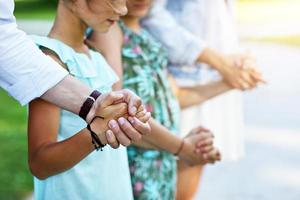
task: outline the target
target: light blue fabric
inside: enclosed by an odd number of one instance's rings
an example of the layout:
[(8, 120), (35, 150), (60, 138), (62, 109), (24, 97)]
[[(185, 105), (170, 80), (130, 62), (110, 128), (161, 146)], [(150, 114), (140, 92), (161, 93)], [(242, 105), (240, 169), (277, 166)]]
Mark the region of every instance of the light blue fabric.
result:
[[(35, 200), (133, 200), (126, 149), (122, 147), (117, 150), (115, 150), (107, 146), (101, 151), (95, 151), (89, 155), (83, 160), (71, 169), (42, 181), (34, 177), (34, 194)], [(64, 64), (66, 64), (70, 74), (74, 76), (92, 88), (97, 89), (103, 93), (111, 91), (111, 87), (118, 79), (116, 75), (99, 53), (90, 50), (90, 58), (84, 54), (78, 53), (68, 46), (57, 40), (44, 37), (32, 36), (37, 45), (45, 47), (56, 53)], [(82, 129), (86, 127), (86, 123), (80, 118), (72, 113), (62, 110), (58, 138), (58, 142), (70, 137)]]

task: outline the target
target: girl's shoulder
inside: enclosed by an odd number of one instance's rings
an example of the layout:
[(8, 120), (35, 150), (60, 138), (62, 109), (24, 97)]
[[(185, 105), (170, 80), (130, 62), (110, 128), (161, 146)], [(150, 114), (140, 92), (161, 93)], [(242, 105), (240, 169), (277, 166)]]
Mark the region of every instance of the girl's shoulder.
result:
[(60, 41), (59, 40), (47, 37), (36, 36), (32, 36), (32, 38), (36, 44), (40, 49), (44, 48), (54, 53), (65, 67), (69, 72), (70, 74), (86, 83), (91, 87), (96, 89), (103, 88), (106, 90), (101, 92), (107, 92), (114, 83), (118, 81), (118, 77), (117, 76), (100, 53), (93, 50), (89, 50), (90, 57), (85, 54), (76, 52), (74, 49)]

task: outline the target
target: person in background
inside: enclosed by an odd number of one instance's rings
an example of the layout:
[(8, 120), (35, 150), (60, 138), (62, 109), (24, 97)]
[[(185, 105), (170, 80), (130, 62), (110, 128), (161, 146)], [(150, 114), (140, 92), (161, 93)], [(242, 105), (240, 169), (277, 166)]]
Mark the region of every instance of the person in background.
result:
[[(263, 82), (261, 74), (252, 68), (254, 67), (253, 59), (247, 55), (238, 53), (237, 44), (237, 37), (234, 28), (232, 10), (233, 1), (215, 0), (211, 1), (205, 0), (190, 0), (186, 1), (182, 0), (156, 0), (154, 5), (148, 17), (143, 21), (143, 25), (168, 49), (170, 62), (169, 68), (179, 86), (184, 87), (191, 87), (198, 84), (204, 84), (208, 82), (221, 79), (225, 80), (228, 84), (237, 89), (244, 90), (255, 88), (259, 82)], [(216, 144), (219, 148), (225, 160), (239, 160), (244, 154), (242, 98), (240, 92), (236, 91), (232, 91), (208, 101), (203, 105), (187, 109), (183, 111), (181, 121), (181, 133), (184, 133), (196, 124), (200, 123), (209, 128), (216, 134)], [(191, 167), (184, 165), (179, 165), (178, 188), (178, 194), (177, 198), (185, 200), (193, 198), (197, 190), (200, 177), (202, 171), (202, 167)]]
[[(39, 97), (62, 108), (79, 115), (89, 124), (95, 116), (103, 114), (100, 112), (108, 106), (121, 101), (127, 103), (129, 114), (135, 115), (138, 108), (141, 104), (140, 98), (130, 91), (126, 90), (99, 95), (95, 98), (88, 97), (94, 92), (91, 88), (74, 78), (56, 62), (48, 56), (44, 55), (34, 44), (30, 38), (22, 31), (17, 28), (16, 20), (13, 14), (14, 4), (14, 0), (8, 0), (4, 1), (0, 1), (0, 67), (0, 87), (7, 91), (10, 95), (24, 105)], [(129, 135), (136, 137), (141, 137), (141, 133), (137, 130), (134, 131), (133, 126), (125, 127), (118, 123), (112, 132), (122, 138), (127, 138), (131, 139)], [(77, 2), (85, 12), (90, 10), (84, 0), (78, 0)], [(94, 14), (85, 15), (86, 19), (94, 18)], [(124, 144), (129, 142), (121, 139), (120, 143)]]

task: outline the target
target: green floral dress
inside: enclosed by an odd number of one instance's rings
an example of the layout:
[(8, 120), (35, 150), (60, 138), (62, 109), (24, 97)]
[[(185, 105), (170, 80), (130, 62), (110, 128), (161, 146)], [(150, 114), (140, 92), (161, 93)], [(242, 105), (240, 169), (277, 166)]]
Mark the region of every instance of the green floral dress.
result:
[[(123, 42), (122, 56), (124, 71), (123, 81), (124, 87), (135, 91), (142, 99), (147, 110), (152, 113), (152, 117), (174, 133), (178, 132), (179, 117), (180, 109), (177, 100), (171, 90), (167, 76), (167, 54), (164, 48), (147, 32), (143, 30), (138, 34), (132, 31), (122, 22), (119, 22), (124, 35)], [(132, 146), (127, 149), (133, 190), (135, 199), (144, 200), (170, 200), (175, 199), (176, 179), (176, 161), (173, 155), (164, 151), (149, 150)]]

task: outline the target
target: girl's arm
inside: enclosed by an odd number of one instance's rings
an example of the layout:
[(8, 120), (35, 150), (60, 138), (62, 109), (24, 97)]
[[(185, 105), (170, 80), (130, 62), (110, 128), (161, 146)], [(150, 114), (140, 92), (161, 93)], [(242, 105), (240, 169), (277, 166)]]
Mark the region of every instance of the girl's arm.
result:
[[(57, 142), (57, 138), (60, 119), (60, 109), (54, 105), (47, 102), (41, 99), (38, 99), (31, 102), (29, 106), (28, 136), (29, 158), (29, 163), (32, 174), (41, 179), (44, 179), (50, 176), (60, 173), (69, 169), (79, 162), (95, 149), (92, 143), (92, 138), (89, 131), (85, 128), (76, 133), (71, 137), (63, 141)], [(127, 111), (127, 106), (124, 102), (110, 107), (108, 113), (114, 113), (105, 120), (99, 119), (95, 120), (91, 125), (92, 130), (97, 134), (103, 144), (108, 144), (104, 133), (107, 129), (107, 124), (110, 119), (114, 119), (124, 115)]]
[[(33, 175), (40, 179), (44, 179), (48, 177), (68, 170), (79, 162), (95, 149), (94, 147), (90, 133), (86, 128), (76, 133), (71, 137), (63, 141), (57, 142), (57, 138), (60, 120), (60, 108), (41, 99), (36, 99), (29, 104), (28, 134), (29, 164), (30, 168)], [(128, 107), (126, 103), (118, 103), (120, 104), (106, 107), (101, 113), (105, 116), (105, 120), (99, 119), (95, 120), (91, 125), (92, 130), (97, 134), (103, 144), (108, 144), (104, 133), (108, 128), (108, 121), (126, 115)], [(42, 51), (58, 62), (61, 66), (65, 66), (52, 51), (45, 49)]]
[[(88, 43), (97, 50), (101, 52), (106, 58), (108, 62), (117, 73), (122, 74), (122, 63), (121, 59), (122, 39), (122, 32), (119, 27), (115, 27), (114, 29), (109, 32), (105, 34), (98, 34), (94, 33), (89, 39)], [(150, 119), (149, 122), (151, 129), (151, 134), (143, 136), (143, 142), (139, 142), (133, 143), (137, 146), (145, 148), (155, 148), (155, 149), (167, 151), (173, 154), (177, 153), (182, 143), (182, 139), (169, 131), (169, 130), (159, 123), (154, 120), (155, 119)], [(192, 138), (193, 142), (187, 142), (180, 155), (183, 159), (188, 157), (193, 158), (194, 162), (199, 163), (204, 163), (203, 157), (194, 153), (195, 149), (196, 143), (195, 141), (199, 141), (201, 138), (200, 134), (198, 137)], [(122, 82), (117, 86), (122, 87)], [(119, 62), (110, 62), (113, 60), (117, 61)], [(116, 87), (117, 90), (121, 88)], [(115, 42), (119, 40), (119, 43)], [(117, 55), (116, 52), (120, 52)], [(118, 59), (117, 56), (121, 56)], [(110, 46), (110, 48), (106, 47)]]
[(70, 138), (61, 142), (57, 142), (57, 136), (59, 127), (60, 115), (60, 109), (56, 106), (40, 99), (32, 101), (29, 105), (28, 137), (29, 159), (29, 165), (33, 175), (40, 179), (44, 179), (50, 176), (64, 171), (72, 167), (94, 150), (89, 132), (85, 129), (82, 130)]
[(181, 108), (186, 108), (191, 106), (198, 105), (206, 101), (207, 100), (217, 96), (226, 92), (232, 89), (232, 87), (231, 87), (223, 81), (217, 81), (208, 83), (203, 85), (199, 85), (192, 87), (178, 87), (173, 77), (169, 75), (169, 81), (171, 84), (172, 89), (179, 101)]

